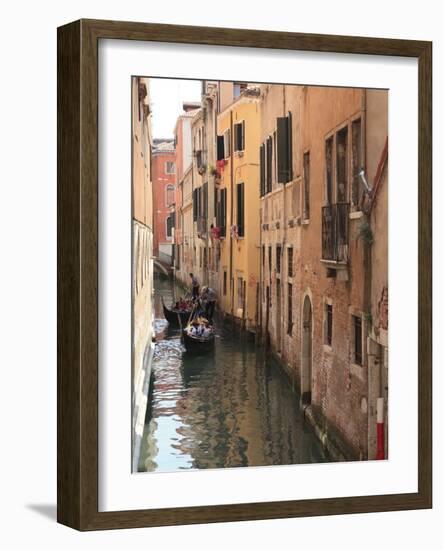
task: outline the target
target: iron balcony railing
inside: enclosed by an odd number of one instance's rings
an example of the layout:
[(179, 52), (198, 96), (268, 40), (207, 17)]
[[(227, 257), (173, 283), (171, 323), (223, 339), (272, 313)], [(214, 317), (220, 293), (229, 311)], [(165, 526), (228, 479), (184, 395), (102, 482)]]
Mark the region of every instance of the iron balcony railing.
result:
[(325, 260), (340, 262), (348, 262), (348, 257), (349, 231), (348, 227), (349, 213), (349, 203), (337, 203), (322, 207), (322, 259)]

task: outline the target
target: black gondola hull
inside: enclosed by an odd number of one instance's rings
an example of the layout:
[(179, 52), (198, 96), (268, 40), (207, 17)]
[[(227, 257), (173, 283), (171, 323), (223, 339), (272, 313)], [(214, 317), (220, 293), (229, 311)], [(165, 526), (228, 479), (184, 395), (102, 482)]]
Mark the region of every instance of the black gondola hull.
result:
[(163, 304), (163, 310), (165, 318), (171, 326), (176, 327), (180, 327), (180, 320), (181, 322), (181, 326), (185, 326), (188, 322), (191, 313), (190, 311), (180, 312), (175, 312), (169, 309)]
[(207, 337), (196, 337), (188, 335), (186, 331), (183, 331), (183, 343), (185, 347), (187, 352), (192, 353), (207, 353), (213, 351), (215, 346), (215, 336), (213, 333)]

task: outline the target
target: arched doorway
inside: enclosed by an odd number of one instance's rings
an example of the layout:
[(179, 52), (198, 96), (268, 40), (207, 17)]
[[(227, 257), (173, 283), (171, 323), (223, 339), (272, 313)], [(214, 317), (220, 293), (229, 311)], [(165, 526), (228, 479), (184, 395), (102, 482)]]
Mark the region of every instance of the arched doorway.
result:
[(312, 306), (309, 296), (305, 296), (303, 304), (302, 321), (302, 345), (301, 368), (301, 405), (307, 405), (311, 403), (312, 393), (312, 313)]

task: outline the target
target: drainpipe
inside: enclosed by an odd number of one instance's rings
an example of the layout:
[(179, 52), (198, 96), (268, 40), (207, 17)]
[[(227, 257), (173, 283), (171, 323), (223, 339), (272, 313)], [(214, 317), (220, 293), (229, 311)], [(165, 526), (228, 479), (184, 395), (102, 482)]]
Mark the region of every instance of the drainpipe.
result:
[(384, 400), (382, 396), (377, 399), (377, 447), (376, 460), (385, 460), (384, 443)]
[[(364, 278), (363, 301), (363, 314), (370, 318), (372, 297), (372, 256), (371, 243), (367, 242), (363, 240), (363, 256)], [(367, 138), (366, 109), (366, 90), (362, 90), (361, 108), (362, 112), (361, 118), (363, 127), (362, 130), (362, 160), (364, 172), (367, 172)], [(371, 406), (367, 406), (366, 431), (369, 437), (370, 431), (369, 427)], [(368, 320), (364, 324), (363, 342), (367, 342), (368, 338)], [(370, 377), (366, 368), (366, 384), (368, 399), (371, 394), (369, 386)], [(365, 214), (362, 220), (364, 220), (370, 225), (370, 216)], [(369, 455), (369, 441), (367, 441), (368, 453)], [(369, 362), (369, 358), (366, 360)]]

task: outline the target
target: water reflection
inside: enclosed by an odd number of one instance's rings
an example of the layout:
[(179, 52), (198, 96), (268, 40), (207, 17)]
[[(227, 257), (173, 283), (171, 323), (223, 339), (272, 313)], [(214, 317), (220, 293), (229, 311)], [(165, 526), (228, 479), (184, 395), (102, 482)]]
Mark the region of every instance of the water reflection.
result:
[(218, 334), (214, 354), (194, 356), (185, 353), (180, 341), (180, 332), (169, 327), (163, 318), (160, 296), (164, 297), (166, 304), (171, 303), (173, 290), (169, 282), (158, 280), (156, 284), (156, 332), (159, 337), (154, 355), (148, 408), (138, 471), (171, 471), (175, 470), (288, 464), (321, 462), (329, 460), (299, 413), (299, 396), (294, 393), (278, 366), (248, 339), (226, 326), (217, 325)]

